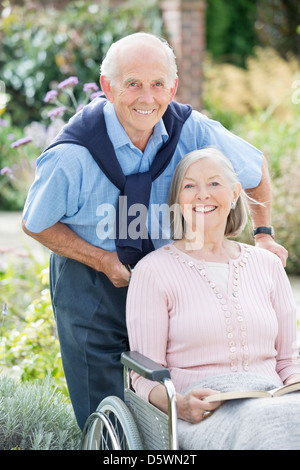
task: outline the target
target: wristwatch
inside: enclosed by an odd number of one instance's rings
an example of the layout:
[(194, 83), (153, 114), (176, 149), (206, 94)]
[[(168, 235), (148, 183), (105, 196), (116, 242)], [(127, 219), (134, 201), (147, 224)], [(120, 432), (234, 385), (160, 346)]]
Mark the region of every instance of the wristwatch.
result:
[(273, 227), (260, 226), (262, 227), (258, 227), (253, 230), (252, 233), (253, 238), (258, 234), (267, 234), (271, 236), (273, 238), (275, 237), (275, 233)]

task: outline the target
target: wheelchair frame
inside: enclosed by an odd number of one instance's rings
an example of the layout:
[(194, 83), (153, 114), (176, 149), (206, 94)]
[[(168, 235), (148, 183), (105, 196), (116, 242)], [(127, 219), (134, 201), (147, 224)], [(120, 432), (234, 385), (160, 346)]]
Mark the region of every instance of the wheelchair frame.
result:
[[(135, 351), (122, 353), (121, 361), (124, 366), (124, 401), (116, 397), (108, 397), (101, 401), (96, 411), (89, 416), (84, 427), (81, 446), (81, 450), (162, 450), (166, 449), (178, 451), (176, 392), (170, 377), (170, 371), (146, 357)], [(147, 379), (161, 383), (165, 386), (168, 402), (168, 414), (164, 413), (140, 397), (133, 391), (131, 383), (131, 370)]]

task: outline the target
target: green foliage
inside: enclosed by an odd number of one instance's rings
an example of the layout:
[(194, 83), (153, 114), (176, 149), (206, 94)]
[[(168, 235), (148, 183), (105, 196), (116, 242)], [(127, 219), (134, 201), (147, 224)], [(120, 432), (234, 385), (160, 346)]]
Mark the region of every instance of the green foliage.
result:
[(300, 224), (299, 199), (299, 188), (297, 182), (300, 175), (300, 136), (299, 132), (300, 120), (300, 107), (294, 106), (292, 115), (286, 115), (284, 120), (278, 119), (271, 108), (253, 115), (248, 115), (238, 123), (233, 124), (233, 131), (262, 150), (268, 161), (271, 175), (272, 199), (272, 221), (276, 234), (276, 241), (287, 249), (289, 253), (286, 270), (290, 274), (300, 275), (300, 235), (299, 228)]
[(272, 108), (257, 113), (253, 115), (247, 114), (242, 121), (234, 123), (232, 127), (233, 131), (246, 140), (250, 141), (253, 145), (261, 149), (268, 160), (273, 182), (275, 183), (277, 178), (281, 177), (284, 166), (282, 159), (289, 158), (291, 164), (295, 163), (297, 159), (296, 156), (300, 147), (300, 136), (299, 132), (300, 120), (300, 110), (295, 107), (295, 111), (292, 116), (285, 115), (285, 119), (281, 120), (274, 116)]
[[(293, 116), (286, 116), (284, 120), (279, 119), (273, 114), (271, 109), (252, 115), (248, 115), (234, 124), (232, 130), (240, 136), (262, 150), (267, 159), (271, 175), (272, 199), (272, 223), (275, 229), (276, 241), (287, 249), (289, 253), (286, 270), (290, 274), (300, 275), (300, 236), (299, 188), (297, 182), (300, 175), (300, 136), (299, 132), (300, 120), (300, 110), (295, 106)], [(252, 243), (250, 232), (245, 235), (249, 239), (243, 241)]]
[(287, 58), (292, 53), (300, 58), (300, 38), (297, 30), (300, 20), (299, 0), (226, 0), (207, 0), (206, 19), (206, 37), (207, 49), (216, 60), (240, 66), (245, 66), (247, 58), (253, 54), (256, 46), (269, 47), (273, 48), (283, 57)]
[(297, 32), (297, 28), (300, 22), (300, 15), (299, 0), (258, 0), (257, 28), (258, 38), (264, 46), (269, 46), (275, 49), (281, 55), (286, 58), (292, 53), (296, 55), (300, 58), (300, 38)]
[(15, 255), (6, 255), (0, 266), (0, 306), (7, 305), (8, 311), (2, 316), (0, 328), (1, 335), (0, 350), (0, 368), (8, 374), (12, 373), (20, 377), (22, 381), (40, 379), (44, 377), (50, 372), (60, 390), (68, 397), (68, 393), (62, 366), (54, 316), (52, 310), (50, 298), (47, 262), (41, 263), (32, 256), (19, 258)]
[(23, 209), (28, 190), (34, 178), (35, 160), (40, 151), (32, 142), (20, 148), (11, 148), (12, 142), (24, 137), (22, 130), (15, 126), (10, 125), (9, 116), (8, 119), (2, 119), (0, 125), (0, 171), (4, 168), (8, 168), (11, 172), (0, 174), (0, 210), (19, 210)]
[(146, 0), (142, 2), (136, 0), (123, 2), (117, 9), (112, 9), (104, 2), (96, 4), (83, 1), (69, 2), (63, 11), (56, 10), (51, 7), (39, 5), (38, 12), (33, 8), (26, 6), (13, 6), (8, 3), (0, 20), (0, 77), (6, 83), (7, 92), (12, 96), (7, 108), (15, 125), (25, 125), (34, 120), (40, 120), (40, 103), (53, 82), (61, 81), (67, 76), (76, 75), (80, 82), (97, 82), (99, 78), (99, 66), (108, 48), (112, 42), (127, 34), (140, 30), (161, 34), (162, 23), (157, 0)]
[[(162, 23), (158, 0), (146, 0), (142, 3), (136, 0), (125, 1), (116, 9), (109, 8), (109, 2), (98, 4), (83, 1), (69, 2), (63, 11), (57, 10), (50, 6), (39, 5), (38, 11), (34, 8), (30, 8), (26, 1), (24, 6), (10, 4), (9, 0), (4, 0), (2, 14), (0, 18), (0, 80), (4, 82), (9, 98), (5, 115), (1, 115), (0, 128), (0, 171), (5, 167), (13, 168), (13, 174), (0, 174), (0, 210), (22, 210), (30, 184), (33, 180), (35, 159), (55, 135), (51, 130), (47, 113), (47, 106), (42, 104), (47, 92), (67, 77), (74, 75), (78, 78), (81, 86), (74, 89), (77, 101), (82, 103), (87, 96), (82, 87), (83, 83), (99, 82), (99, 66), (110, 44), (121, 37), (139, 30), (143, 30), (162, 35)], [(35, 142), (18, 149), (10, 149), (11, 140), (22, 138), (27, 132), (19, 127), (31, 125), (36, 120), (41, 127), (34, 126), (29, 131)]]
[[(289, 256), (287, 262), (287, 272), (290, 274), (300, 275), (300, 235), (299, 231), (300, 223), (299, 198), (299, 188), (298, 184), (300, 173), (300, 154), (299, 135), (298, 137), (298, 148), (294, 151), (290, 151), (289, 147), (283, 150), (278, 166), (278, 176), (273, 179), (273, 216), (272, 214), (273, 224), (276, 229), (276, 240), (287, 248), (289, 252)], [(299, 119), (298, 121), (298, 130), (299, 128)], [(280, 136), (277, 141), (279, 143)]]
[(54, 390), (53, 380), (47, 376), (44, 380), (30, 383), (20, 383), (13, 379), (2, 374), (0, 377), (0, 450), (78, 450), (80, 443), (81, 433), (76, 423), (70, 404), (66, 402), (65, 397), (59, 392)]
[[(255, 56), (247, 59), (247, 66), (245, 70), (230, 64), (220, 64), (208, 59), (205, 64), (204, 101), (206, 109), (211, 117), (220, 121), (233, 132), (260, 149), (268, 160), (271, 175), (272, 199), (272, 222), (275, 228), (277, 242), (285, 246), (289, 253), (287, 264), (287, 273), (300, 275), (300, 220), (298, 188), (297, 182), (300, 175), (300, 106), (293, 85), (298, 83), (299, 73), (299, 61), (291, 55), (288, 60), (284, 59), (272, 49), (260, 49), (256, 50)], [(243, 233), (242, 238), (245, 242), (253, 243), (250, 230)]]
[(238, 0), (228, 0), (225, 2), (222, 0), (207, 0), (206, 19), (206, 33), (207, 49), (212, 55), (216, 59), (232, 63), (244, 67), (246, 58), (253, 53), (253, 49), (257, 42), (255, 29), (256, 9), (257, 0)]

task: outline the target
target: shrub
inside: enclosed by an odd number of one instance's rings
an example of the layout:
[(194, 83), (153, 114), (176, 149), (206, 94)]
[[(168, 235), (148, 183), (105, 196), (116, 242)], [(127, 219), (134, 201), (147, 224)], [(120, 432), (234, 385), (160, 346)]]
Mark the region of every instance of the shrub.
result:
[(1, 79), (5, 82), (7, 91), (11, 96), (11, 100), (8, 104), (8, 111), (12, 114), (13, 122), (17, 125), (25, 125), (34, 120), (40, 120), (40, 105), (46, 93), (51, 87), (52, 82), (61, 81), (67, 75), (77, 75), (81, 83), (99, 81), (99, 66), (105, 53), (112, 42), (127, 34), (140, 30), (161, 34), (162, 22), (157, 0), (145, 0), (141, 2), (136, 0), (122, 2), (118, 8), (113, 9), (108, 6), (109, 2), (96, 3), (81, 1), (69, 2), (62, 12), (49, 6), (38, 5), (38, 12), (33, 5), (31, 9), (27, 3), (23, 6), (8, 6), (0, 18), (0, 63)]
[[(300, 274), (300, 234), (299, 230), (300, 220), (298, 205), (298, 188), (296, 182), (300, 173), (300, 105), (293, 102), (292, 96), (295, 91), (293, 85), (300, 73), (299, 63), (292, 55), (287, 61), (280, 57), (274, 50), (268, 49), (256, 49), (256, 56), (248, 59), (246, 70), (227, 64), (215, 64), (208, 59), (205, 70), (205, 88), (204, 102), (212, 117), (219, 120), (233, 132), (260, 149), (268, 160), (271, 175), (273, 196), (272, 213), (272, 221), (276, 234), (276, 241), (286, 247), (290, 253), (287, 263), (287, 273), (292, 274)], [(246, 242), (253, 243), (250, 224), (248, 230), (244, 232), (241, 238)]]
[(81, 432), (78, 427), (70, 404), (67, 403), (65, 398), (60, 392), (53, 390), (53, 380), (48, 377), (41, 381), (21, 383), (4, 375), (0, 375), (0, 450), (10, 450), (14, 449), (23, 450), (77, 450), (80, 444)]
[[(22, 146), (22, 149), (11, 147), (15, 142), (21, 142), (24, 138), (22, 131), (14, 126), (9, 125), (9, 121), (2, 119), (0, 123), (0, 146), (1, 150), (0, 157), (0, 210), (19, 210), (23, 209), (28, 190), (34, 178), (35, 164), (35, 160), (39, 152), (40, 152), (31, 141), (26, 146)], [(3, 125), (3, 122), (7, 122), (7, 125)]]
[[(282, 121), (268, 111), (246, 116), (239, 124), (233, 125), (233, 131), (262, 150), (268, 162), (271, 176), (272, 200), (272, 224), (275, 229), (276, 241), (284, 246), (289, 252), (286, 270), (290, 274), (300, 274), (300, 234), (299, 230), (300, 222), (300, 217), (298, 199), (299, 188), (297, 183), (300, 173), (300, 136), (299, 132), (300, 118), (300, 110), (294, 105), (294, 116), (288, 116)], [(251, 243), (251, 235), (244, 234)]]
[(48, 260), (44, 262), (37, 261), (33, 256), (19, 258), (15, 255), (11, 256), (6, 255), (6, 260), (2, 254), (2, 263), (0, 263), (0, 307), (7, 306), (3, 311), (0, 327), (1, 340), (0, 345), (0, 367), (7, 375), (14, 374), (23, 381), (27, 381), (44, 378), (49, 372), (54, 379), (56, 385), (68, 398), (68, 393), (62, 366), (55, 321), (50, 301), (48, 271)]
[(207, 55), (204, 66), (204, 103), (206, 108), (213, 111), (215, 118), (217, 113), (233, 113), (236, 123), (243, 116), (271, 108), (275, 115), (280, 119), (285, 118), (287, 114), (290, 114), (290, 110), (287, 104), (291, 102), (292, 84), (300, 73), (299, 60), (291, 55), (287, 61), (279, 56), (276, 51), (270, 48), (261, 48), (259, 47), (255, 49), (255, 55), (247, 59), (245, 69), (226, 63), (215, 63)]
[(298, 182), (300, 174), (300, 145), (293, 154), (286, 152), (279, 161), (279, 175), (273, 181), (273, 224), (276, 230), (276, 238), (278, 242), (282, 244), (288, 249), (289, 253), (287, 264), (287, 270), (289, 274), (300, 274), (300, 232), (299, 189)]

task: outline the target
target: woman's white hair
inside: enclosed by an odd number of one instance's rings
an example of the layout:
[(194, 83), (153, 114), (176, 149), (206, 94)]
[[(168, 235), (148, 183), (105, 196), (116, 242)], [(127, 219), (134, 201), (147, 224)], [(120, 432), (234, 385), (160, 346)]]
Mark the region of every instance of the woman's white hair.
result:
[(100, 68), (100, 74), (106, 77), (106, 78), (112, 85), (118, 74), (118, 57), (122, 47), (131, 44), (136, 44), (142, 41), (151, 44), (158, 44), (166, 54), (166, 59), (169, 63), (169, 77), (172, 84), (177, 77), (177, 69), (176, 58), (173, 50), (170, 46), (167, 41), (152, 34), (143, 32), (139, 32), (127, 36), (117, 41), (110, 46)]
[[(176, 239), (181, 238), (184, 230), (184, 222), (179, 203), (179, 196), (181, 189), (183, 180), (187, 170), (193, 164), (204, 158), (209, 158), (217, 160), (221, 163), (226, 177), (231, 185), (234, 186), (239, 182), (238, 178), (230, 161), (222, 152), (215, 148), (211, 147), (193, 151), (184, 156), (177, 166), (174, 173), (169, 193), (169, 207), (174, 209), (170, 211), (171, 231), (171, 238)], [(248, 207), (245, 193), (242, 191), (237, 201), (235, 208), (232, 208), (229, 213), (225, 230), (225, 236), (230, 237), (237, 236), (244, 228), (248, 220)]]

